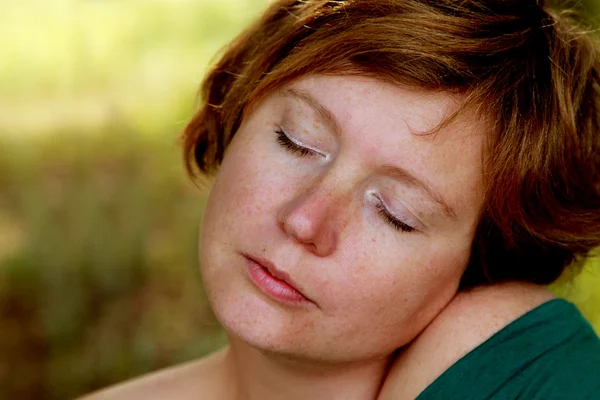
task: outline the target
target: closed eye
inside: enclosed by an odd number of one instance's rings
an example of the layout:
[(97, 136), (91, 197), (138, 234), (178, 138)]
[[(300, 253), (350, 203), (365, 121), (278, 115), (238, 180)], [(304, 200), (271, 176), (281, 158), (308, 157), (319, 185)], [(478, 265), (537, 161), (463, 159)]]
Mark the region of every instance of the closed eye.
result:
[(280, 129), (275, 131), (277, 143), (283, 148), (293, 154), (303, 157), (317, 155), (324, 155), (319, 152), (315, 150), (301, 145), (287, 135), (284, 131)]
[(403, 222), (393, 215), (384, 205), (382, 201), (378, 201), (375, 205), (379, 215), (381, 215), (388, 224), (392, 226), (396, 230), (408, 233), (416, 231), (415, 228)]

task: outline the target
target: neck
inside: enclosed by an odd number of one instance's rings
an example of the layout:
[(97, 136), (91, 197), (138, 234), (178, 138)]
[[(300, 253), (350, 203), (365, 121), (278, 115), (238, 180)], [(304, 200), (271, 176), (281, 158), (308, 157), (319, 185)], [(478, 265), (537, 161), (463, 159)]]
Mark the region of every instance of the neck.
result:
[(236, 391), (232, 396), (238, 400), (303, 399), (319, 399), (370, 400), (377, 398), (390, 363), (390, 357), (352, 363), (329, 363), (292, 359), (259, 351), (234, 338), (230, 338), (230, 344), (224, 361), (227, 372), (230, 392)]

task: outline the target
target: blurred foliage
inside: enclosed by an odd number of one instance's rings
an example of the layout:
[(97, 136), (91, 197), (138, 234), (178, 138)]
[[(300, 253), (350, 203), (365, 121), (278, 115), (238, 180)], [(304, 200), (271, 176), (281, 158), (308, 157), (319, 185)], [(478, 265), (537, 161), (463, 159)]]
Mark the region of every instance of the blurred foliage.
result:
[(2, 143), (4, 148), (11, 148), (11, 157), (2, 158), (0, 170), (6, 171), (2, 184), (0, 299), (0, 398), (64, 398), (169, 364), (205, 354), (225, 341), (202, 293), (196, 264), (196, 234), (204, 199), (185, 180), (177, 158), (178, 150), (172, 140), (139, 137), (121, 125), (104, 134), (91, 137), (66, 132), (37, 139), (35, 148), (29, 143)]
[(214, 53), (264, 7), (265, 1), (130, 0), (126, 1), (24, 0), (4, 3), (0, 19), (0, 212), (0, 393), (2, 399), (66, 399), (162, 367), (207, 354), (225, 342), (225, 336), (212, 315), (203, 292), (197, 265), (197, 233), (206, 193), (190, 184), (181, 166), (178, 134), (192, 113), (198, 84)]
[[(0, 399), (66, 399), (158, 368), (204, 355), (224, 343), (225, 338), (206, 302), (197, 267), (197, 230), (205, 200), (205, 190), (194, 187), (186, 178), (181, 165), (177, 135), (193, 111), (196, 88), (214, 53), (263, 8), (266, 0), (52, 0), (23, 0), (3, 3), (0, 15), (0, 203)], [(583, 275), (556, 285), (554, 290), (574, 300), (596, 327), (600, 329), (600, 277), (596, 272), (600, 267), (589, 262)]]

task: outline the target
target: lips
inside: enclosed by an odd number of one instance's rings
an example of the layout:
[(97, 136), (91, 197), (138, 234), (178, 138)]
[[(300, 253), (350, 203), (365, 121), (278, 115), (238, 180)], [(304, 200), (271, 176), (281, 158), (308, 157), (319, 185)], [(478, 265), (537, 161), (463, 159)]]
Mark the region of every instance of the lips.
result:
[(286, 272), (279, 270), (271, 263), (266, 260), (256, 258), (245, 255), (247, 263), (248, 276), (253, 283), (265, 294), (281, 303), (288, 305), (297, 305), (313, 303), (309, 298), (304, 295)]

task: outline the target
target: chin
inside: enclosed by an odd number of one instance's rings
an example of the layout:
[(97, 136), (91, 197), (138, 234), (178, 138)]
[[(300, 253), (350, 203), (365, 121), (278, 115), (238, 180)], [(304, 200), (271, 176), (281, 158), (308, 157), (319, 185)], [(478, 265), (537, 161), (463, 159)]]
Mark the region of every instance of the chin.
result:
[(248, 346), (263, 353), (295, 361), (331, 364), (364, 361), (383, 358), (390, 355), (378, 349), (370, 349), (359, 344), (349, 343), (344, 343), (338, 339), (324, 326), (319, 326), (317, 314), (300, 316), (281, 308), (258, 296), (251, 294), (245, 293), (236, 297), (236, 301), (226, 304), (217, 304), (214, 310), (215, 314), (227, 333), (232, 345), (242, 345)]
[(324, 349), (314, 349), (316, 332), (310, 327), (315, 324), (308, 322), (316, 316), (306, 315), (300, 316), (292, 310), (287, 309), (271, 302), (260, 293), (256, 293), (250, 288), (238, 288), (230, 294), (220, 293), (212, 293), (210, 301), (217, 319), (225, 329), (231, 341), (240, 342), (262, 352), (275, 354), (292, 358), (311, 358), (323, 353)]

